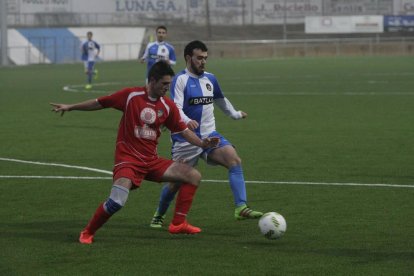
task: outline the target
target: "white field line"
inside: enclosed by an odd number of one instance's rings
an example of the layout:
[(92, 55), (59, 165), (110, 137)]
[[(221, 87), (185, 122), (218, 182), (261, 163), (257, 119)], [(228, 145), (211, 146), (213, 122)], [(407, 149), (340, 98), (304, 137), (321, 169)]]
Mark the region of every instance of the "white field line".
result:
[[(377, 187), (385, 187), (406, 188), (414, 188), (414, 185), (389, 184), (383, 184), (355, 183), (345, 183), (317, 182), (307, 182), (291, 181), (293, 182), (287, 181), (245, 181), (246, 183), (259, 184), (269, 184), (290, 185), (315, 185), (336, 186), (356, 186)], [(204, 180), (203, 178), (202, 182), (223, 182), (227, 183), (229, 181), (227, 180)]]
[[(288, 181), (248, 181), (247, 179), (246, 183), (257, 184), (267, 184), (290, 185), (310, 185), (333, 186), (348, 186), (371, 187), (380, 187), (403, 188), (414, 188), (414, 185), (388, 184), (375, 183), (371, 184), (367, 183), (353, 183), (319, 182), (310, 182)], [(104, 180), (113, 179), (110, 177), (81, 176), (38, 176), (6, 175), (0, 175), (0, 179), (62, 179), (85, 180)], [(6, 161), (22, 163), (38, 165), (53, 166), (78, 169), (92, 171), (112, 175), (112, 172), (88, 167), (67, 165), (63, 164), (49, 163), (29, 161), (15, 159), (5, 158), (0, 157), (0, 161)], [(202, 182), (225, 183), (229, 180), (219, 180), (203, 179)]]
[[(246, 183), (255, 184), (266, 184), (289, 185), (308, 185), (331, 186), (351, 186), (374, 187), (380, 187), (403, 188), (414, 188), (414, 185), (387, 184), (351, 183), (341, 183), (319, 182), (300, 182), (296, 181), (292, 182), (284, 181), (248, 181), (247, 179)], [(25, 176), (21, 175), (0, 175), (0, 179), (60, 179), (83, 180), (112, 180), (112, 177), (106, 177), (84, 176), (37, 176), (29, 175)], [(202, 182), (219, 183), (228, 183), (228, 180), (219, 180), (203, 179)]]
[(112, 171), (103, 170), (99, 169), (81, 166), (76, 166), (63, 164), (53, 163), (46, 163), (42, 162), (30, 161), (16, 159), (4, 158), (0, 157), (0, 161), (4, 161), (21, 163), (37, 165), (48, 166), (62, 167), (69, 168), (78, 169), (83, 170), (96, 172), (106, 174), (112, 175)]
[(86, 176), (46, 176), (28, 175), (0, 175), (0, 179), (62, 179), (81, 180), (110, 180), (113, 178), (111, 177), (106, 177)]

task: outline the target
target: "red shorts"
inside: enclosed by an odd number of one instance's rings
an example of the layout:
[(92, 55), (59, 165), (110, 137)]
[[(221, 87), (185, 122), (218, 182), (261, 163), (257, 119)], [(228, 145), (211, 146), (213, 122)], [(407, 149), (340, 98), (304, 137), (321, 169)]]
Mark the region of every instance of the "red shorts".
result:
[(160, 157), (152, 161), (144, 163), (138, 162), (123, 162), (114, 166), (113, 175), (113, 180), (115, 181), (120, 178), (129, 178), (136, 187), (140, 187), (141, 183), (144, 179), (155, 182), (161, 182), (161, 179), (165, 172), (171, 165), (174, 161)]

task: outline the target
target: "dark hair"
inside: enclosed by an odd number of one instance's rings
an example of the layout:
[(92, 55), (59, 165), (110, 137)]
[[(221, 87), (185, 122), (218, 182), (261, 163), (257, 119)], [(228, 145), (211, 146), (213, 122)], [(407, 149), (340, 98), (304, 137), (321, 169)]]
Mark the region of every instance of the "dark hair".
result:
[(151, 67), (148, 74), (148, 81), (149, 81), (153, 78), (157, 81), (161, 79), (163, 77), (167, 75), (173, 77), (175, 74), (173, 70), (169, 64), (167, 62), (163, 61), (159, 61), (152, 65)]
[(87, 34), (88, 36), (89, 34), (92, 35), (94, 34), (90, 31), (88, 31)]
[(167, 29), (166, 26), (162, 25), (161, 25), (156, 28), (156, 32), (160, 29), (164, 29), (167, 33)]
[(207, 52), (208, 50), (206, 45), (202, 42), (198, 40), (194, 40), (196, 41), (191, 41), (191, 42), (187, 44), (184, 50), (184, 59), (187, 55), (192, 56), (193, 54), (193, 50), (195, 49), (199, 49), (203, 51), (203, 52)]

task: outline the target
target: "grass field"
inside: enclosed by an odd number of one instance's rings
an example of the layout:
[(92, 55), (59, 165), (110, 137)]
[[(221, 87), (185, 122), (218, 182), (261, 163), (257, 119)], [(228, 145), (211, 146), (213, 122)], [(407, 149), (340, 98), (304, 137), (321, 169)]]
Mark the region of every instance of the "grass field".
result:
[[(284, 215), (289, 225), (286, 234), (281, 240), (269, 241), (260, 235), (256, 221), (234, 221), (232, 196), (226, 180), (227, 176), (224, 168), (199, 166), (205, 180), (197, 193), (189, 220), (204, 230), (199, 236), (172, 236), (165, 230), (151, 230), (148, 225), (158, 201), (160, 185), (147, 182), (137, 191), (131, 192), (127, 205), (98, 232), (93, 245), (85, 246), (77, 242), (78, 235), (96, 208), (109, 194), (111, 183), (109, 174), (68, 167), (41, 165), (55, 163), (111, 171), (114, 147), (120, 113), (114, 110), (94, 112), (71, 112), (62, 117), (50, 112), (49, 102), (78, 102), (114, 91), (122, 87), (142, 84), (144, 66), (136, 62), (110, 63), (99, 64), (100, 78), (93, 91), (83, 92), (84, 77), (81, 65), (43, 65), (23, 67), (0, 68), (0, 275), (151, 275), (414, 275), (414, 57), (357, 57), (351, 58), (301, 58), (266, 60), (209, 60), (208, 70), (216, 74), (225, 93), (235, 106), (250, 114), (247, 120), (233, 121), (217, 110), (217, 125), (220, 132), (235, 144), (243, 161), (249, 200), (252, 207), (266, 211), (277, 211)], [(160, 141), (159, 153), (168, 157), (170, 144), (167, 132)], [(38, 162), (43, 164), (17, 162), (8, 159)], [(184, 68), (181, 62), (175, 70)], [(71, 91), (62, 91), (65, 86)]]

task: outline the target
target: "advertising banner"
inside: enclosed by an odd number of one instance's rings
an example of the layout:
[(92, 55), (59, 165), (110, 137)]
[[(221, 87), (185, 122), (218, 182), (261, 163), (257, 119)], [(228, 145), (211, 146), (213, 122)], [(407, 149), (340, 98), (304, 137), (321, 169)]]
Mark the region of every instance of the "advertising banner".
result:
[(414, 16), (384, 16), (384, 30), (388, 32), (414, 32)]
[[(212, 25), (262, 25), (301, 24), (305, 22), (305, 17), (324, 16), (337, 16), (414, 15), (414, 0), (87, 0), (0, 0), (7, 1), (8, 13), (16, 18), (21, 15), (25, 22), (33, 22), (42, 18), (41, 14), (52, 14), (57, 16), (46, 19), (59, 22), (59, 15), (69, 14), (79, 22), (87, 22), (91, 24), (139, 24), (143, 22), (178, 23), (188, 23), (198, 25), (204, 25), (208, 23)], [(350, 29), (362, 29), (362, 32), (375, 32), (376, 27), (360, 21), (354, 28), (348, 27), (347, 33)], [(332, 31), (337, 27), (340, 32), (344, 27), (322, 25), (326, 31)], [(345, 19), (334, 19), (343, 22)]]
[(304, 16), (315, 16), (322, 15), (322, 0), (289, 0), (291, 1), (283, 0), (261, 0), (259, 1), (252, 1), (253, 24), (267, 24), (300, 23), (304, 23)]
[(383, 33), (383, 16), (326, 16), (324, 17), (318, 16), (316, 17), (305, 17), (305, 32), (311, 34), (346, 33)]
[(336, 16), (343, 15), (374, 15), (393, 14), (393, 4), (394, 0), (330, 0), (328, 1), (324, 1), (324, 14)]
[(17, 1), (15, 0), (10, 3), (15, 6), (20, 8), (20, 13), (24, 14), (31, 13), (62, 13), (71, 12), (71, 2), (73, 1), (67, 0), (21, 0)]
[(414, 0), (395, 0), (394, 3), (394, 12), (392, 13), (387, 13), (385, 14), (404, 15), (414, 15)]

